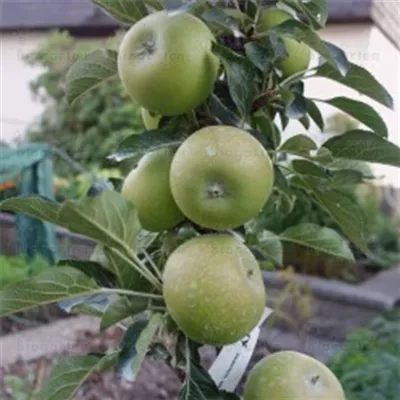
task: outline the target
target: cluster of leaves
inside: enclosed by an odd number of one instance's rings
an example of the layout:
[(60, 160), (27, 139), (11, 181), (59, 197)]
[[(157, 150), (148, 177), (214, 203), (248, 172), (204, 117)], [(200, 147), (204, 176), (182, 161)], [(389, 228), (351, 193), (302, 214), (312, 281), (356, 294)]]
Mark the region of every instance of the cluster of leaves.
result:
[[(2, 208), (24, 213), (64, 227), (75, 233), (87, 236), (97, 241), (99, 246), (90, 261), (60, 260), (55, 268), (50, 268), (33, 278), (9, 285), (0, 292), (0, 315), (6, 315), (31, 309), (41, 305), (57, 303), (65, 310), (85, 313), (101, 318), (100, 328), (104, 330), (127, 319), (133, 318), (133, 322), (127, 329), (119, 349), (100, 355), (67, 357), (55, 368), (40, 395), (44, 399), (52, 398), (55, 393), (66, 399), (71, 398), (80, 384), (91, 372), (116, 367), (118, 372), (127, 379), (134, 380), (146, 354), (166, 360), (178, 369), (186, 369), (190, 359), (190, 371), (186, 376), (182, 391), (182, 399), (191, 398), (196, 392), (218, 396), (222, 399), (237, 399), (231, 395), (220, 392), (208, 375), (197, 362), (197, 345), (182, 336), (166, 313), (165, 306), (161, 292), (160, 272), (165, 261), (163, 255), (168, 254), (177, 244), (171, 242), (169, 233), (153, 234), (140, 230), (134, 205), (114, 191), (110, 190), (99, 193), (93, 190), (92, 195), (76, 200), (68, 200), (62, 204), (40, 197), (26, 197), (6, 200), (1, 204)], [(155, 245), (156, 241), (162, 241), (162, 247)], [(60, 380), (65, 383), (60, 393)], [(165, 343), (170, 343), (168, 349)]]
[(363, 400), (378, 399), (393, 400), (397, 399), (400, 388), (400, 313), (396, 311), (380, 317), (374, 321), (369, 328), (361, 329), (351, 334), (344, 348), (330, 361), (329, 366), (340, 380), (345, 389), (348, 400)]
[[(266, 209), (266, 214), (273, 215), (273, 211), (280, 211), (286, 216), (296, 209), (296, 203), (301, 202), (314, 205), (329, 215), (341, 232), (362, 251), (366, 251), (367, 243), (363, 215), (349, 195), (347, 189), (372, 177), (358, 162), (373, 162), (399, 166), (399, 149), (387, 140), (388, 130), (383, 120), (372, 107), (362, 102), (342, 97), (316, 101), (305, 96), (303, 80), (318, 77), (334, 80), (363, 94), (388, 107), (393, 107), (392, 98), (367, 70), (348, 61), (343, 51), (319, 38), (317, 30), (326, 23), (327, 3), (322, 1), (319, 7), (311, 6), (314, 2), (300, 3), (283, 1), (308, 19), (309, 24), (293, 20), (285, 22), (265, 34), (257, 35), (254, 29), (254, 22), (257, 18), (257, 2), (250, 1), (241, 3), (235, 18), (205, 1), (189, 2), (184, 8), (203, 19), (213, 30), (217, 38), (212, 50), (221, 60), (225, 74), (217, 83), (214, 92), (205, 103), (196, 110), (196, 120), (185, 117), (163, 118), (161, 128), (148, 135), (131, 136), (121, 143), (116, 152), (109, 157), (119, 162), (125, 159), (138, 160), (144, 153), (163, 147), (179, 144), (192, 132), (202, 126), (219, 123), (241, 127), (253, 134), (267, 148), (275, 163), (276, 180), (274, 194)], [(309, 237), (318, 238), (318, 243), (313, 243), (311, 247), (325, 251), (334, 256), (352, 259), (351, 251), (335, 231), (326, 228), (320, 229), (314, 224), (302, 224), (295, 228), (289, 224), (290, 233), (281, 232), (278, 238), (274, 232), (266, 231), (265, 226), (258, 221), (256, 228), (248, 232), (260, 238), (258, 245), (264, 248), (263, 253), (276, 264), (282, 264), (282, 251), (281, 240), (297, 241), (301, 244), (310, 245)], [(340, 136), (331, 138), (320, 147), (305, 133), (300, 133), (282, 143), (281, 134), (291, 119), (299, 120), (307, 131), (313, 120), (323, 131), (324, 122), (317, 104), (322, 102), (329, 104), (350, 115), (365, 125), (367, 130), (353, 129)], [(69, 88), (68, 93), (69, 100), (73, 102), (97, 84), (115, 74), (117, 54), (112, 51), (98, 50), (72, 68), (68, 77)], [(301, 40), (321, 55), (320, 65), (284, 80), (279, 73), (279, 61), (285, 57), (285, 46), (278, 36), (282, 34)], [(94, 83), (87, 71), (104, 62), (108, 66)], [(122, 7), (105, 8), (115, 16), (122, 14)], [(143, 8), (139, 17), (145, 16), (149, 9)], [(323, 242), (329, 242), (331, 246), (324, 246)]]
[[(302, 15), (306, 22), (288, 21), (261, 35), (254, 29), (262, 4), (275, 5), (278, 1), (261, 2), (254, 0), (232, 2), (237, 11), (234, 17), (223, 10), (227, 3), (199, 0), (185, 4), (182, 10), (196, 15), (208, 24), (215, 34), (214, 53), (219, 57), (224, 73), (216, 83), (214, 93), (189, 115), (161, 119), (160, 128), (141, 135), (134, 134), (124, 139), (110, 158), (116, 161), (131, 160), (135, 162), (144, 154), (159, 148), (179, 145), (185, 138), (200, 127), (215, 124), (238, 126), (256, 137), (267, 150), (273, 160), (276, 176), (273, 194), (262, 215), (239, 229), (249, 246), (261, 258), (282, 266), (284, 244), (289, 243), (304, 246), (351, 261), (353, 256), (347, 240), (336, 231), (317, 221), (288, 224), (278, 232), (263, 221), (264, 215), (272, 215), (277, 211), (290, 216), (300, 198), (325, 211), (350, 241), (362, 251), (366, 251), (365, 218), (345, 189), (371, 177), (358, 167), (358, 161), (379, 163), (400, 166), (400, 149), (387, 140), (387, 128), (378, 114), (365, 103), (341, 97), (316, 101), (305, 97), (303, 80), (320, 77), (337, 81), (389, 107), (393, 106), (391, 97), (368, 71), (349, 62), (341, 49), (320, 39), (317, 31), (326, 24), (328, 10), (327, 1), (319, 0), (297, 1), (285, 0), (280, 1)], [(77, 388), (90, 373), (115, 366), (118, 372), (127, 379), (134, 380), (145, 356), (149, 355), (164, 360), (175, 369), (182, 380), (180, 399), (239, 400), (236, 395), (220, 391), (206, 371), (200, 365), (198, 346), (181, 333), (167, 314), (162, 294), (162, 270), (166, 259), (175, 247), (202, 229), (187, 221), (170, 231), (154, 234), (140, 230), (134, 205), (114, 190), (103, 191), (95, 186), (85, 197), (60, 204), (41, 197), (30, 197), (9, 199), (1, 203), (1, 208), (28, 214), (98, 241), (98, 247), (90, 261), (62, 260), (57, 266), (32, 279), (8, 287), (0, 293), (0, 316), (45, 304), (57, 302), (65, 309), (83, 312), (98, 316), (103, 330), (118, 323), (127, 329), (119, 348), (106, 354), (68, 357), (57, 366), (47, 381), (40, 398), (72, 398)], [(66, 82), (66, 98), (74, 107), (83, 107), (87, 97), (117, 77), (117, 52), (111, 49), (100, 49), (79, 59), (68, 72)], [(324, 101), (351, 115), (366, 126), (367, 130), (351, 130), (318, 146), (306, 133), (312, 120), (323, 130), (324, 122), (317, 104)], [(283, 79), (278, 63), (287, 55), (281, 34), (293, 37), (304, 42), (321, 55), (321, 62), (317, 67)], [(94, 0), (123, 23), (130, 25), (163, 6), (159, 0)], [(291, 119), (300, 120), (305, 131), (285, 141), (280, 136)]]
[[(37, 121), (28, 128), (27, 136), (29, 140), (49, 143), (63, 151), (86, 169), (99, 168), (107, 164), (106, 157), (116, 146), (121, 140), (143, 129), (139, 108), (129, 100), (117, 78), (109, 80), (73, 105), (69, 105), (65, 98), (67, 88), (66, 79), (67, 72), (77, 59), (83, 58), (99, 45), (92, 42), (87, 42), (73, 38), (66, 32), (55, 31), (40, 48), (25, 56), (25, 60), (29, 65), (42, 68), (43, 72), (30, 83), (32, 94), (45, 105), (45, 109)], [(71, 175), (71, 166), (58, 156), (54, 160), (56, 174), (65, 177)], [(118, 38), (112, 38), (107, 41), (108, 46), (115, 47)], [(97, 146), (94, 152), (94, 142)]]
[[(353, 281), (363, 277), (358, 277), (359, 267), (370, 268), (388, 268), (398, 265), (400, 261), (400, 244), (399, 221), (394, 214), (394, 210), (382, 210), (383, 189), (373, 182), (356, 185), (341, 188), (360, 210), (364, 217), (365, 225), (366, 251), (362, 251), (350, 242), (350, 246), (358, 266), (351, 260), (347, 261), (337, 257), (328, 255), (313, 248), (289, 243), (284, 244), (284, 251), (283, 264), (293, 266), (299, 272), (331, 278), (336, 278)], [(290, 212), (277, 208), (274, 201), (270, 201), (270, 207), (265, 209), (263, 213), (257, 221), (260, 227), (278, 235), (290, 227), (305, 224), (314, 224), (332, 229), (344, 236), (343, 232), (331, 215), (304, 196), (297, 196), (294, 206)], [(367, 173), (371, 170), (365, 165), (359, 164)], [(264, 264), (267, 269), (275, 267), (268, 262)]]

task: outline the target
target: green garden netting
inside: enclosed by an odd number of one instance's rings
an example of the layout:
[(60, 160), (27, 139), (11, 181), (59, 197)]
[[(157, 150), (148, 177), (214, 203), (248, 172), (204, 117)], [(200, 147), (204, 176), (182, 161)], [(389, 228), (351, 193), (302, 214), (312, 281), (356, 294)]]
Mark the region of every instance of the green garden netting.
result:
[[(20, 195), (41, 195), (54, 200), (53, 183), (52, 148), (46, 144), (26, 144), (16, 148), (0, 147), (0, 186), (9, 180), (15, 182)], [(16, 219), (16, 225), (18, 245), (19, 252), (26, 255), (28, 260), (33, 259), (36, 254), (40, 254), (44, 257), (52, 264), (57, 260), (57, 249), (55, 229), (53, 225), (27, 216), (22, 214), (17, 214)]]

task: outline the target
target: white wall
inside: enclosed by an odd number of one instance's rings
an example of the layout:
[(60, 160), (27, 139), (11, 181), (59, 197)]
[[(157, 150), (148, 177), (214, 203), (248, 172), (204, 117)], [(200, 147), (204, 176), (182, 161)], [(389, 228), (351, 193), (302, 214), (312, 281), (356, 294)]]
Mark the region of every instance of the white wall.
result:
[[(334, 25), (326, 29), (321, 33), (323, 38), (342, 47), (347, 53), (350, 60), (369, 69), (372, 73), (391, 93), (395, 101), (396, 111), (392, 111), (334, 82), (324, 79), (309, 79), (306, 84), (306, 94), (311, 97), (320, 98), (329, 98), (339, 95), (345, 95), (360, 99), (376, 107), (389, 126), (390, 134), (390, 140), (400, 145), (400, 116), (399, 112), (400, 74), (400, 53), (382, 33), (379, 29), (369, 24), (349, 25)], [(46, 33), (35, 33), (14, 34), (6, 33), (1, 35), (1, 82), (0, 97), (1, 107), (1, 139), (8, 142), (22, 136), (26, 127), (41, 111), (44, 106), (32, 100), (27, 83), (38, 75), (38, 70), (27, 66), (23, 63), (22, 56), (36, 48), (46, 39)], [(400, 187), (400, 177), (397, 169), (379, 166), (376, 170), (378, 174), (385, 174), (385, 182)], [(288, 134), (300, 133), (302, 128), (299, 124), (293, 123), (288, 128)], [(336, 110), (326, 105), (322, 110), (326, 117), (333, 114)], [(313, 133), (318, 134), (316, 128)]]
[[(400, 146), (400, 115), (399, 111), (400, 87), (400, 53), (379, 29), (369, 24), (363, 25), (335, 25), (323, 30), (322, 37), (326, 40), (338, 45), (345, 50), (351, 62), (367, 68), (375, 77), (393, 96), (396, 110), (391, 110), (356, 92), (330, 80), (319, 78), (311, 79), (306, 82), (306, 93), (309, 97), (322, 98), (331, 98), (337, 96), (348, 96), (368, 103), (378, 111), (389, 127), (389, 140)], [(400, 187), (400, 169), (383, 166), (374, 166), (376, 176), (384, 176), (381, 182)], [(330, 106), (325, 106), (321, 109), (326, 117), (338, 111)], [(292, 125), (289, 131), (294, 132)]]
[(22, 136), (26, 127), (41, 111), (43, 107), (41, 104), (33, 101), (27, 84), (39, 74), (40, 69), (29, 67), (23, 63), (22, 56), (36, 49), (47, 37), (47, 33), (3, 33), (0, 38), (0, 63), (1, 73), (0, 83), (1, 87), (0, 92), (0, 96), (1, 140), (6, 141), (14, 140)]

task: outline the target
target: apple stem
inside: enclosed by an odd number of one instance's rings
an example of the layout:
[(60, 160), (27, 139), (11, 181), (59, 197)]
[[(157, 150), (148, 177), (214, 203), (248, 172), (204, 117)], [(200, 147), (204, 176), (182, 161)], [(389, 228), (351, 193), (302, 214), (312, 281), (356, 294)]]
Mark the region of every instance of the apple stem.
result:
[(157, 266), (151, 258), (150, 256), (144, 248), (142, 251), (142, 252), (148, 262), (152, 268), (159, 279), (162, 280), (162, 275), (160, 271)]
[(193, 123), (196, 127), (200, 127), (199, 121), (198, 121), (195, 110), (191, 110), (193, 111), (187, 113), (188, 120)]
[(280, 83), (280, 87), (283, 87), (290, 83), (296, 82), (297, 80), (301, 79), (305, 79), (310, 77), (314, 75), (311, 75), (305, 76), (306, 73), (310, 73), (316, 71), (317, 69), (318, 68), (313, 68), (311, 69), (300, 71), (290, 76), (284, 80)]

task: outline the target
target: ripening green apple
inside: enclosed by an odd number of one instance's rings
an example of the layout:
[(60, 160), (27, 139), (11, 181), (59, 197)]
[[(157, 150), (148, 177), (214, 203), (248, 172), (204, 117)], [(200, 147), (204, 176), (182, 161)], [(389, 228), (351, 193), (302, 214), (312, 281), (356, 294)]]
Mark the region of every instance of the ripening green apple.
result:
[(171, 166), (170, 179), (172, 194), (178, 206), (187, 218), (199, 225), (208, 228), (221, 230), (238, 227), (259, 214), (266, 202), (271, 192), (274, 179), (273, 166), (267, 152), (257, 140), (246, 131), (230, 126), (210, 126), (199, 130), (187, 138), (179, 148), (174, 157)]
[[(305, 70), (308, 68), (311, 58), (311, 52), (309, 47), (305, 43), (299, 42), (295, 39), (282, 36), (288, 55), (286, 59), (281, 62), (281, 68), (284, 76), (286, 77)], [(291, 14), (283, 10), (276, 8), (264, 8), (261, 13), (257, 29), (262, 32), (270, 29), (294, 17)]]
[(141, 114), (144, 125), (147, 131), (148, 130), (153, 130), (158, 128), (159, 127), (159, 123), (162, 117), (161, 115), (153, 113), (142, 107), (141, 110)]
[(244, 400), (336, 400), (346, 400), (344, 392), (340, 383), (333, 373), (323, 364), (317, 360), (304, 354), (293, 351), (282, 351), (268, 356), (259, 362), (251, 371), (247, 379), (244, 392)]
[(196, 17), (188, 13), (169, 13), (161, 11), (152, 14), (140, 20), (127, 32), (119, 48), (118, 61), (118, 69), (121, 80), (130, 96), (141, 106), (159, 114), (169, 116), (178, 115), (189, 111), (201, 104), (208, 96), (212, 92), (219, 68), (218, 58), (212, 53), (211, 48), (214, 37), (206, 24)]
[(208, 234), (191, 239), (180, 246), (170, 255), (165, 267), (163, 281), (163, 292), (168, 311), (179, 327), (186, 335), (197, 342), (217, 346), (224, 345), (238, 341), (248, 334), (259, 322), (263, 312), (266, 298), (262, 276), (258, 263), (248, 248), (235, 237), (228, 234)]
[(175, 202), (170, 191), (169, 178), (170, 167), (173, 156), (173, 150), (169, 148), (155, 151), (146, 155), (141, 159), (136, 168), (132, 170), (124, 181), (121, 193), (124, 197), (130, 200), (135, 204), (138, 214), (139, 220), (143, 228), (147, 230), (156, 232), (172, 228), (177, 224), (184, 219), (184, 217)]

